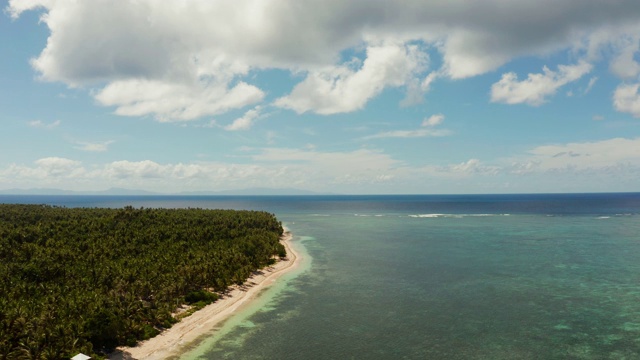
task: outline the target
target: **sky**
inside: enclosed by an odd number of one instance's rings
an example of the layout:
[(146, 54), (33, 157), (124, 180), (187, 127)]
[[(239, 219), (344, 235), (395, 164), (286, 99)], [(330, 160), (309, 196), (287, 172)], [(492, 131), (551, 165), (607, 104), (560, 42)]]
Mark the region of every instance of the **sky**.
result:
[(636, 0), (456, 0), (444, 1), (412, 0), (219, 0), (0, 0), (0, 189), (51, 188), (84, 191), (124, 188), (168, 193), (234, 190), (249, 188), (292, 188), (324, 193), (363, 194), (435, 194), (605, 192), (640, 191), (640, 2)]

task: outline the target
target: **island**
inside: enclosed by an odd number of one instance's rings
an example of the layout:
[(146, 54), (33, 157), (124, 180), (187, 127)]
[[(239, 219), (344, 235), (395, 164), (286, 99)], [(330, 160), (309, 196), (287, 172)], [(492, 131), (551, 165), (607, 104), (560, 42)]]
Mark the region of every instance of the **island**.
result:
[[(226, 315), (214, 306), (219, 297), (223, 297), (227, 308), (241, 299), (234, 291), (248, 292), (246, 288), (282, 269), (281, 260), (287, 258), (287, 248), (282, 241), (286, 231), (275, 215), (260, 211), (211, 210), (203, 209), (98, 208), (70, 208), (42, 205), (24, 205), (0, 204), (0, 358), (33, 358), (68, 359), (79, 353), (88, 354), (97, 359), (106, 357), (119, 347), (132, 347), (167, 330), (177, 323), (186, 323), (191, 314), (207, 306), (217, 317)], [(201, 316), (195, 319), (211, 321)]]

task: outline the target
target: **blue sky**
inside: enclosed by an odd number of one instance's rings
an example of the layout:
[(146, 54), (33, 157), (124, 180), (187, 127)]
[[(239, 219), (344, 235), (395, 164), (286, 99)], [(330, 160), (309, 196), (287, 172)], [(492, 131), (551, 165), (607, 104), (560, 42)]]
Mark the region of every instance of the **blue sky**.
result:
[(92, 192), (115, 187), (163, 192), (231, 190), (256, 187), (295, 188), (320, 192), (381, 194), (404, 193), (514, 193), (640, 191), (640, 3), (634, 0), (610, 2), (502, 0), (414, 1), (331, 0), (298, 2), (293, 0), (203, 1), (1, 0), (0, 36), (0, 189), (54, 188)]

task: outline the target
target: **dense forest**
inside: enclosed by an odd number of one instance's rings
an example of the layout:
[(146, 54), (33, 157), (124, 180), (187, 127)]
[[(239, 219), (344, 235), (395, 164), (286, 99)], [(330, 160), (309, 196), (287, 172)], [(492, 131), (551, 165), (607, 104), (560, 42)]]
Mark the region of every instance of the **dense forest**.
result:
[(278, 240), (284, 230), (273, 214), (253, 211), (186, 209), (135, 209), (69, 208), (40, 205), (0, 205), (0, 359), (68, 359), (79, 352), (101, 357), (119, 345), (134, 345), (137, 341), (154, 336), (177, 321), (171, 314), (182, 304), (189, 303), (199, 306), (216, 299), (216, 295), (206, 290), (223, 291), (233, 283), (241, 284), (256, 270), (274, 262), (275, 256), (286, 257), (285, 248)]

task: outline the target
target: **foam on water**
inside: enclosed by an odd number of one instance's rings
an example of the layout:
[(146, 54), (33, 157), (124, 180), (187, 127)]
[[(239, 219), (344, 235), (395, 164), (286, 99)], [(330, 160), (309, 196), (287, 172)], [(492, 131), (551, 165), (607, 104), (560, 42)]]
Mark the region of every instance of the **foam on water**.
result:
[(482, 217), (505, 216), (509, 216), (512, 214), (412, 214), (407, 216), (414, 218), (454, 218), (475, 217)]

